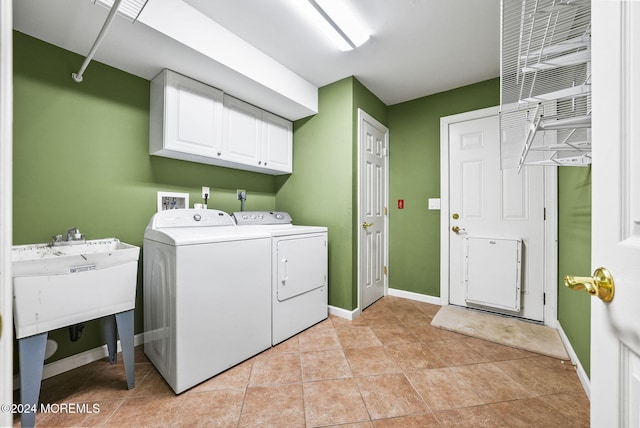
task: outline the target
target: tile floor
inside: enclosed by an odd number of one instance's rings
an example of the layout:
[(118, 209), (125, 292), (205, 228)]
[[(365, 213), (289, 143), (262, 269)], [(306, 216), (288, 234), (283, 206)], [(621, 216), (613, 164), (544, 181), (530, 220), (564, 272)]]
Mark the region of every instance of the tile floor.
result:
[(39, 414), (36, 419), (37, 426), (172, 427), (425, 427), (589, 427), (589, 404), (572, 364), (434, 328), (429, 323), (439, 307), (394, 297), (385, 297), (363, 312), (362, 316), (352, 321), (333, 316), (304, 332), (177, 396), (171, 390), (140, 349), (136, 348), (136, 388), (127, 391), (123, 364), (111, 365), (104, 359), (43, 381), (41, 403), (86, 403), (99, 405), (99, 413)]

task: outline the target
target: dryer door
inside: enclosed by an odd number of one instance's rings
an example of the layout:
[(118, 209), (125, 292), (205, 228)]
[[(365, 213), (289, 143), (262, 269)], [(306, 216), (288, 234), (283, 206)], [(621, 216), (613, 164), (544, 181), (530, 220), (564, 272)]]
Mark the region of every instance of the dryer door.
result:
[(303, 237), (289, 237), (279, 239), (276, 243), (276, 256), (274, 269), (277, 273), (276, 278), (277, 299), (281, 302), (314, 289), (322, 287), (326, 284), (327, 266), (327, 254), (326, 237), (323, 233), (316, 235), (307, 235)]

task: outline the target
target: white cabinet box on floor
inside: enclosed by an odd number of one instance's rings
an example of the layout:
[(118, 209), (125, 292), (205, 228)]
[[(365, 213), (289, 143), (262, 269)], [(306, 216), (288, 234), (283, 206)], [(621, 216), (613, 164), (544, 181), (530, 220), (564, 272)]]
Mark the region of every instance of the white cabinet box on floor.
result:
[(292, 123), (284, 119), (228, 95), (219, 90), (169, 70), (164, 70), (151, 81), (150, 110), (150, 154), (160, 156), (276, 175), (292, 173)]

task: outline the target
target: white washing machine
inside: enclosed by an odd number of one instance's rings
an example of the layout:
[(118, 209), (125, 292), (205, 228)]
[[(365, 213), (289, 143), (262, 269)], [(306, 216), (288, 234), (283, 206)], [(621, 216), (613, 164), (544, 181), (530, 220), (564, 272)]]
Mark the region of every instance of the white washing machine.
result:
[(232, 213), (239, 229), (255, 231), (267, 231), (272, 237), (272, 252), (271, 256), (272, 272), (271, 276), (272, 296), (272, 344), (275, 345), (319, 322), (328, 317), (328, 281), (327, 277), (328, 253), (328, 231), (327, 227), (293, 225), (290, 215), (284, 212), (256, 211)]
[(145, 232), (143, 256), (144, 326), (144, 352), (175, 392), (179, 393), (247, 359), (271, 346), (271, 235), (263, 231), (238, 228), (228, 214), (215, 210), (180, 209), (159, 212), (153, 216)]

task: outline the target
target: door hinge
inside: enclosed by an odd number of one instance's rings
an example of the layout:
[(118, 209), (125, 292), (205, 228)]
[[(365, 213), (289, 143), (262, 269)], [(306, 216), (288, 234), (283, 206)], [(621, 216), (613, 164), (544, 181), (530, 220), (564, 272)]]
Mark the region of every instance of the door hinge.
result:
[(383, 211), (383, 215), (385, 215), (386, 217), (387, 213), (387, 207), (384, 207)]
[(386, 275), (387, 275), (387, 267), (385, 266), (383, 266), (383, 274)]
[(543, 221), (546, 221), (546, 207), (544, 208), (543, 217)]
[(543, 293), (543, 306), (546, 305), (546, 293)]

